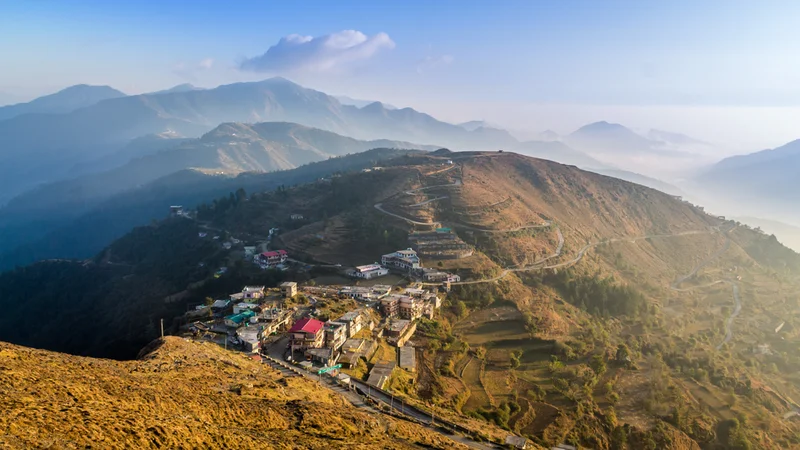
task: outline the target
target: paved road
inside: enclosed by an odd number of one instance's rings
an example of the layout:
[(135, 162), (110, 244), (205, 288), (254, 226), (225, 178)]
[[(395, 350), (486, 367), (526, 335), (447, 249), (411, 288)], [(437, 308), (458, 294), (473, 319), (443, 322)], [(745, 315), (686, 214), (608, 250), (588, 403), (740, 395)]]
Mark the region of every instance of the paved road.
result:
[[(669, 234), (654, 234), (631, 237), (613, 238), (585, 245), (573, 259), (551, 265), (543, 265), (544, 262), (560, 256), (563, 250), (564, 238), (560, 228), (556, 225), (559, 242), (556, 251), (551, 255), (528, 266), (522, 267), (507, 267), (497, 276), (484, 279), (450, 283), (453, 285), (465, 285), (496, 282), (514, 272), (563, 268), (571, 266), (580, 262), (587, 252), (592, 248), (604, 243), (621, 242), (627, 242), (634, 243), (640, 240), (683, 236), (719, 232), (718, 227), (712, 227), (708, 230), (698, 230)], [(483, 229), (461, 224), (452, 224), (452, 227), (488, 233), (503, 233), (519, 231), (534, 228), (543, 228), (552, 226), (552, 220), (541, 224), (526, 225), (509, 229)], [(420, 222), (389, 212), (382, 208), (382, 203), (378, 203), (373, 206), (380, 211), (386, 214), (416, 225), (442, 225), (438, 222)], [(424, 187), (403, 192), (410, 195), (423, 190), (461, 185), (461, 179), (457, 179), (454, 183)], [(685, 277), (682, 281), (694, 275), (701, 267), (697, 267), (693, 272)], [(437, 286), (441, 283), (421, 283), (425, 286)], [(726, 248), (717, 253), (725, 252)]]
[(447, 196), (441, 196), (418, 203), (411, 205), (408, 206), (411, 207), (417, 207), (421, 206), (440, 200), (445, 199), (450, 197)]
[(725, 344), (731, 340), (733, 335), (732, 330), (732, 324), (736, 317), (740, 314), (741, 310), (741, 301), (738, 284), (731, 281), (727, 281), (732, 285), (734, 302), (735, 302), (735, 306), (734, 310), (730, 316), (726, 319), (725, 323), (726, 333), (725, 337), (722, 342), (719, 343), (716, 348), (718, 350)]
[[(436, 424), (436, 418), (432, 415), (422, 410), (415, 407), (410, 407), (398, 399), (372, 388), (362, 381), (351, 379), (351, 383), (357, 387), (363, 392), (368, 392), (371, 398), (388, 406), (396, 411), (413, 418), (423, 423), (434, 425)], [(450, 439), (475, 449), (488, 450), (498, 448), (490, 444), (485, 444), (477, 442), (460, 435), (446, 433), (433, 428), (436, 431)]]
[[(321, 377), (290, 365), (273, 356), (273, 349), (280, 346), (274, 345), (268, 349), (267, 355), (273, 359), (263, 358), (263, 362), (288, 377), (294, 377), (301, 376), (309, 380), (317, 382), (321, 386), (338, 393), (358, 408), (365, 409), (374, 414), (381, 413), (380, 409), (373, 408), (366, 404), (363, 398), (355, 392), (333, 381), (328, 377)], [(436, 423), (434, 417), (417, 408), (408, 407), (399, 400), (395, 400), (390, 396), (370, 388), (363, 382), (351, 379), (351, 383), (360, 388), (364, 392), (369, 392), (371, 398), (387, 405), (395, 410), (424, 424), (431, 425)], [(472, 440), (464, 436), (448, 433), (432, 425), (430, 429), (451, 440), (479, 450), (490, 450), (496, 448)]]
[(378, 203), (374, 205), (374, 209), (375, 208), (383, 213), (391, 216), (405, 221), (412, 224), (428, 226), (439, 225), (439, 222), (426, 222), (416, 221), (394, 213), (387, 211), (382, 207), (382, 203)]
[[(603, 243), (620, 242), (635, 242), (640, 240), (684, 236), (696, 234), (705, 234), (715, 232), (713, 231), (689, 231), (672, 234), (659, 234), (622, 238), (614, 238), (585, 245), (573, 259), (555, 264), (549, 265), (542, 265), (543, 262), (552, 259), (561, 255), (564, 243), (563, 235), (558, 227), (556, 228), (559, 238), (559, 244), (555, 253), (529, 266), (518, 268), (506, 268), (497, 276), (485, 279), (457, 282), (451, 283), (451, 285), (465, 285), (495, 282), (503, 278), (513, 272), (519, 272), (536, 270), (555, 269), (571, 266), (580, 262), (587, 252), (592, 248)], [(422, 283), (430, 286), (437, 285), (441, 285), (441, 283)]]

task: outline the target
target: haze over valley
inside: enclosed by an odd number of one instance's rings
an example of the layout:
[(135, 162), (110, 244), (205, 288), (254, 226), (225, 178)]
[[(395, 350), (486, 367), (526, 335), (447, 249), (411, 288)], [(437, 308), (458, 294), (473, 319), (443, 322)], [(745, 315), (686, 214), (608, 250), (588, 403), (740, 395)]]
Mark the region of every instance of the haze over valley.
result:
[(172, 0), (126, 4), (28, 2), (0, 4), (0, 49), (0, 282), (0, 448), (436, 448), (575, 450), (744, 450), (800, 447), (800, 185), (800, 137), (796, 14), (800, 8), (787, 4), (516, 1), (460, 4), (430, 2), (192, 3)]

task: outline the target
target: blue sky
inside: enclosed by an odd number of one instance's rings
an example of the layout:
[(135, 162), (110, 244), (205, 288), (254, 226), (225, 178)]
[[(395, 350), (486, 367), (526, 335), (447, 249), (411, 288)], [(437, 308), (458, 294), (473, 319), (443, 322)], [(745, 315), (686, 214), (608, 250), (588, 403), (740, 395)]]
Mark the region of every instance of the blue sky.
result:
[[(681, 131), (697, 131), (697, 120), (713, 120), (724, 109), (727, 122), (714, 123), (704, 138), (721, 139), (728, 130), (759, 116), (771, 118), (761, 132), (789, 136), (789, 127), (800, 129), (784, 112), (795, 115), (800, 99), (800, 27), (795, 26), (800, 7), (796, 2), (690, 1), (378, 1), (243, 1), (226, 3), (166, 1), (106, 2), (40, 0), (36, 2), (0, 0), (0, 91), (21, 98), (46, 93), (77, 83), (108, 84), (129, 93), (147, 92), (186, 82), (206, 87), (279, 75), (327, 92), (414, 106), (448, 120), (487, 119), (512, 127), (569, 129), (585, 120), (634, 120), (634, 126), (676, 127)], [(363, 45), (329, 54), (325, 42)], [(293, 35), (299, 36), (280, 45), (281, 39)], [(256, 59), (275, 46), (267, 58)], [(340, 34), (353, 29), (359, 34)]]

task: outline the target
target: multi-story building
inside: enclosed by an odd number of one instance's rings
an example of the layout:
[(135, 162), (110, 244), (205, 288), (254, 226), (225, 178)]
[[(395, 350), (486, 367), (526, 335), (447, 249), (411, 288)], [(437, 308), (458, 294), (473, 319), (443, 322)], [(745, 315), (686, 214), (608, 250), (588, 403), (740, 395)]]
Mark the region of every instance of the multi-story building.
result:
[(295, 323), (290, 329), (288, 333), (290, 338), (290, 347), (292, 351), (303, 350), (310, 348), (321, 348), (324, 344), (324, 323), (316, 319), (304, 318)]
[(392, 317), (397, 315), (399, 306), (399, 298), (404, 296), (394, 295), (395, 294), (384, 297), (380, 301), (380, 309), (383, 314), (387, 317)]
[(421, 262), (416, 252), (411, 248), (403, 250), (399, 250), (393, 253), (387, 254), (382, 256), (381, 265), (394, 267), (405, 271), (409, 271), (421, 268)]
[(330, 322), (325, 323), (324, 329), (325, 337), (325, 347), (337, 350), (341, 347), (348, 338), (347, 331), (347, 326), (345, 323), (329, 321)]
[(280, 284), (280, 289), (283, 297), (287, 298), (291, 298), (297, 295), (297, 283), (295, 282), (288, 281)]
[(363, 327), (365, 322), (363, 313), (357, 309), (356, 311), (352, 311), (345, 314), (336, 320), (336, 322), (345, 324), (346, 328), (346, 334), (347, 338), (350, 338), (357, 334)]
[(398, 298), (398, 314), (401, 318), (409, 320), (414, 320), (422, 316), (423, 310), (423, 301), (415, 297), (407, 296), (402, 296)]
[(284, 250), (278, 250), (274, 251), (266, 251), (262, 253), (257, 256), (257, 262), (263, 267), (273, 267), (279, 264), (285, 263), (288, 258), (288, 253)]

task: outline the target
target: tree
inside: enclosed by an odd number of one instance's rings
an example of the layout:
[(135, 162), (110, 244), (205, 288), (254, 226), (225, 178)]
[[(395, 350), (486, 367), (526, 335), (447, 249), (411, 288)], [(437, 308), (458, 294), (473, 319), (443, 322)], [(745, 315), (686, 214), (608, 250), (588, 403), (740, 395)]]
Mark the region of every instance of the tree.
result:
[(247, 195), (246, 192), (243, 188), (239, 188), (235, 193), (235, 195), (237, 203), (239, 203), (247, 199)]
[(463, 301), (459, 300), (454, 305), (454, 312), (459, 319), (465, 317), (467, 313), (467, 309), (466, 305)]
[(622, 363), (631, 362), (631, 353), (627, 345), (621, 342), (618, 346), (617, 351), (615, 357), (616, 361)]
[(595, 355), (591, 358), (590, 365), (591, 369), (594, 371), (597, 376), (601, 376), (607, 369), (605, 361), (602, 355)]

